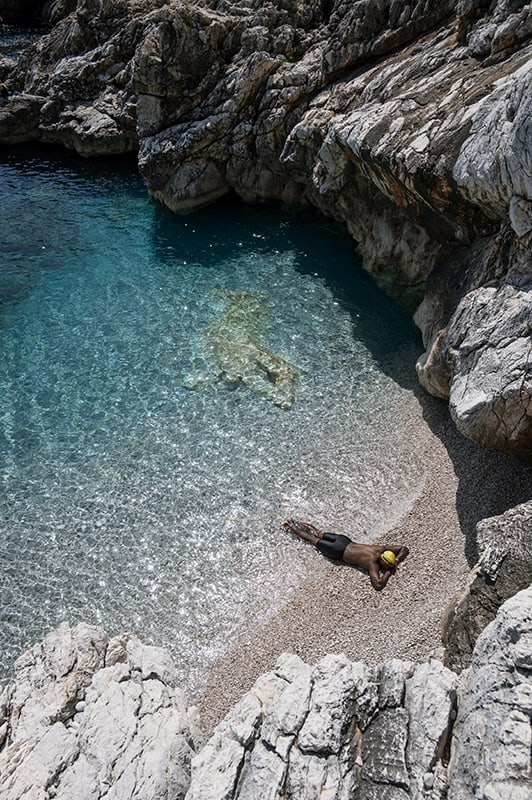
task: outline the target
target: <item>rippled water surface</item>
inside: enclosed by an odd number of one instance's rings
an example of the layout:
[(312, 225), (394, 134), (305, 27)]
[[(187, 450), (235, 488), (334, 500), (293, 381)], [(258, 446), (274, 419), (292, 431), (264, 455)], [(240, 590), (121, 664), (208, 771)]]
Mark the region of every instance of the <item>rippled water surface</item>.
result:
[[(421, 467), (412, 455), (411, 430), (417, 407), (410, 388), (420, 344), (411, 324), (374, 286), (357, 265), (352, 243), (338, 228), (310, 217), (290, 215), (277, 208), (243, 206), (228, 200), (190, 217), (177, 217), (149, 202), (132, 162), (86, 162), (51, 151), (0, 150), (0, 338), (0, 471), (3, 486), (0, 501), (1, 671), (5, 679), (17, 654), (62, 620), (100, 622), (111, 632), (133, 630), (146, 641), (169, 647), (189, 678), (227, 648), (244, 627), (273, 613), (311, 568), (313, 552), (299, 546), (277, 526), (288, 513), (337, 529), (374, 538), (398, 518), (414, 493)], [(246, 337), (253, 347), (294, 371), (296, 398), (291, 408), (282, 408), (266, 390), (276, 386), (276, 374), (259, 365)], [(228, 358), (263, 377), (258, 384), (227, 377)], [(229, 324), (238, 346), (234, 353), (224, 337)], [(241, 300), (245, 310), (235, 323), (231, 310)]]
[(17, 59), (24, 50), (26, 48), (38, 40), (42, 34), (44, 29), (15, 26), (16, 25), (4, 25), (0, 24), (0, 54), (13, 59)]

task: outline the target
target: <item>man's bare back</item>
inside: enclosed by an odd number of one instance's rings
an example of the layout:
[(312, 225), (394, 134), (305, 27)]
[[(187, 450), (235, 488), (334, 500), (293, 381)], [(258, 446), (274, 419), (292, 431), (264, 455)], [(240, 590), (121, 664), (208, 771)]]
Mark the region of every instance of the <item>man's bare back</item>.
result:
[[(342, 561), (347, 564), (367, 570), (372, 586), (379, 591), (385, 587), (391, 575), (395, 573), (397, 565), (407, 557), (409, 550), (405, 545), (394, 546), (390, 545), (376, 545), (356, 543), (344, 535), (322, 532), (310, 523), (301, 522), (288, 518), (282, 523), (282, 527), (286, 528), (300, 537), (314, 544), (326, 557)], [(385, 562), (382, 557), (387, 551), (393, 553), (395, 558), (393, 565)]]

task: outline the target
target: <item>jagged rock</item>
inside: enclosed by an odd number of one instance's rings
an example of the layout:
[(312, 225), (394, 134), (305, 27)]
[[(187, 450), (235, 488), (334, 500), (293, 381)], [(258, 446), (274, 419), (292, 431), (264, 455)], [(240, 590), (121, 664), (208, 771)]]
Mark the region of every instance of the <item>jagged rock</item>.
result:
[[(295, 656), (284, 655), (279, 660), (274, 671), (262, 677), (218, 727), (207, 744), (193, 760), (192, 781), (186, 800), (254, 799), (296, 797), (300, 800), (315, 800), (324, 796), (341, 800), (378, 797), (390, 800), (427, 797), (423, 776), (433, 772), (441, 761), (454, 701), (456, 676), (435, 660), (421, 666), (395, 660), (376, 668), (368, 668), (343, 656), (327, 656), (312, 669)], [(438, 788), (427, 796), (435, 799), (443, 796)]]
[(500, 606), (507, 600), (532, 583), (532, 564), (527, 555), (532, 547), (532, 501), (514, 507), (500, 516), (482, 520), (477, 526), (477, 539), (481, 556), (478, 563), (471, 574), (469, 582), (462, 593), (451, 602), (446, 612), (442, 626), (442, 633), (446, 651), (445, 662), (452, 670), (459, 671), (470, 665), (472, 653), (478, 636), (495, 617)]
[(4, 689), (0, 697), (0, 795), (3, 800), (66, 800), (102, 797), (127, 800), (146, 798), (166, 800), (183, 798), (189, 785), (190, 760), (201, 739), (193, 707), (187, 709), (183, 694), (176, 685), (176, 673), (168, 653), (158, 648), (145, 646), (132, 636), (109, 638), (101, 628), (83, 623), (72, 629), (63, 624), (17, 661), (15, 685)]
[[(74, 10), (23, 56), (7, 77), (9, 91), (21, 91), (0, 109), (0, 141), (38, 140), (65, 144), (83, 154), (123, 152), (139, 148), (139, 165), (151, 194), (176, 211), (189, 211), (234, 190), (247, 201), (272, 200), (311, 204), (349, 227), (367, 268), (388, 292), (413, 308), (425, 296), (416, 314), (426, 349), (417, 367), (422, 386), (437, 396), (449, 398), (452, 416), (461, 432), (476, 441), (532, 461), (532, 385), (530, 374), (532, 183), (529, 154), (532, 84), (531, 12), (528, 4), (505, 1), (448, 0), (436, 4), (421, 0), (405, 5), (395, 0), (265, 3), (260, 0), (204, 0), (199, 4), (178, 0), (79, 0)], [(24, 96), (47, 98), (43, 105), (27, 103)]]
[(15, 64), (15, 60), (6, 56), (0, 55), (0, 80), (4, 80), (12, 70)]
[(532, 307), (530, 301), (530, 250), (532, 234), (528, 234), (516, 242), (507, 231), (494, 243), (482, 242), (479, 246), (484, 252), (480, 263), (493, 265), (490, 273), (476, 271), (473, 262), (469, 268), (471, 288), (458, 302), (449, 320), (445, 310), (453, 296), (445, 298), (441, 291), (444, 283), (455, 293), (461, 282), (462, 260), (445, 270), (436, 283), (428, 286), (426, 297), (417, 312), (417, 322), (426, 329), (429, 346), (426, 354), (417, 362), (419, 381), (436, 396), (449, 397), (451, 414), (460, 430), (483, 445), (511, 451), (525, 461), (530, 461), (530, 443), (532, 439), (532, 376), (530, 372), (531, 354)]
[(38, 119), (41, 109), (45, 102), (45, 98), (26, 94), (11, 98), (9, 102), (10, 111), (9, 116), (2, 114), (2, 107), (0, 104), (0, 136), (5, 143), (14, 144), (30, 141), (39, 137), (38, 126)]
[(145, 646), (130, 634), (109, 638), (101, 628), (83, 624), (71, 629), (65, 623), (18, 661), (16, 683), (0, 690), (0, 795), (3, 800), (77, 800), (105, 798), (112, 800), (266, 800), (319, 800), (501, 800), (526, 800), (532, 788), (530, 765), (532, 698), (532, 585), (507, 601), (478, 639), (470, 668), (459, 677), (434, 657), (421, 665), (394, 659), (371, 668), (341, 655), (328, 655), (312, 668), (295, 655), (283, 654), (272, 672), (262, 675), (214, 731), (203, 747), (195, 709), (189, 708), (175, 683), (176, 672), (169, 656), (158, 648)]
[(419, 665), (394, 660), (372, 669), (341, 656), (328, 656), (312, 669), (294, 656), (281, 656), (274, 671), (263, 676), (218, 727), (207, 744), (193, 760), (192, 782), (186, 800), (253, 800), (257, 798), (316, 800), (322, 796), (339, 800), (482, 800), (526, 800), (532, 787), (530, 765), (532, 698), (532, 586), (506, 602), (478, 640), (471, 668), (459, 677), (435, 659)]
[[(518, 43), (529, 37), (532, 30), (532, 18), (529, 4), (510, 0), (499, 0), (495, 3), (481, 2), (477, 0), (460, 0), (457, 11), (465, 29), (463, 33), (471, 50), (476, 56), (496, 58), (503, 58), (508, 49), (514, 49)], [(482, 11), (490, 11), (487, 21), (482, 19)], [(466, 25), (467, 19), (473, 19), (473, 25), (468, 29)], [(480, 16), (482, 22), (477, 22)]]
[(49, 0), (43, 4), (41, 15), (43, 22), (54, 25), (69, 14), (73, 12), (76, 8), (77, 0)]
[(449, 768), (449, 800), (479, 800), (484, 797), (493, 800), (527, 800), (532, 794), (532, 777), (530, 756), (532, 743), (531, 723), (532, 713), (532, 586), (508, 600), (499, 611), (496, 618), (479, 637), (473, 656), (471, 668), (464, 672), (460, 681), (458, 711), (453, 737), (453, 748)]

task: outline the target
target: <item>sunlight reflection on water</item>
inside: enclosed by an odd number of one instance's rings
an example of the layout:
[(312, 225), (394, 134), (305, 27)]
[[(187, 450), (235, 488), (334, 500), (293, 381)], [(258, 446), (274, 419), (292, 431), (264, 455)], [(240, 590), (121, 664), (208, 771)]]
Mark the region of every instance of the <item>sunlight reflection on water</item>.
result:
[[(0, 331), (2, 349), (0, 451), (3, 482), (0, 530), (0, 578), (3, 589), (1, 630), (2, 672), (7, 676), (17, 654), (62, 620), (99, 622), (113, 633), (131, 629), (146, 641), (170, 648), (183, 672), (185, 686), (199, 681), (203, 665), (224, 652), (238, 632), (273, 613), (310, 570), (312, 553), (296, 548), (277, 526), (290, 513), (334, 529), (376, 537), (397, 520), (415, 492), (421, 470), (408, 437), (419, 410), (411, 389), (419, 343), (412, 327), (357, 267), (351, 242), (334, 226), (268, 208), (249, 208), (228, 202), (187, 218), (178, 218), (150, 203), (131, 164), (86, 163), (54, 153), (11, 150), (1, 160)], [(259, 292), (264, 304), (261, 343), (298, 370), (297, 400), (288, 411), (240, 381), (221, 379), (208, 334), (224, 315), (223, 293)], [(191, 371), (207, 377), (197, 388), (189, 389)]]

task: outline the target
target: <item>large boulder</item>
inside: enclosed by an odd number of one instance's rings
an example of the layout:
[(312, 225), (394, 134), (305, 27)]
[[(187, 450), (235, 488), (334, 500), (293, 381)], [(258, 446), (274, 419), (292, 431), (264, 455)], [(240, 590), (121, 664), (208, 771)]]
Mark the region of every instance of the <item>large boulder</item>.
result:
[(532, 584), (532, 562), (529, 555), (532, 550), (532, 500), (509, 510), (500, 516), (485, 519), (477, 524), (477, 539), (480, 555), (479, 561), (471, 573), (468, 585), (450, 604), (444, 616), (442, 631), (446, 652), (445, 663), (453, 670), (460, 671), (470, 665), (474, 647), (480, 634), (495, 617), (500, 606), (511, 597)]
[(532, 743), (532, 586), (508, 600), (501, 608), (496, 618), (480, 636), (474, 651), (471, 668), (462, 674), (458, 695), (458, 714), (454, 728), (449, 771), (449, 800), (528, 800), (532, 795), (531, 749)]
[(187, 707), (184, 696), (177, 685), (175, 669), (167, 653), (158, 648), (145, 646), (135, 637), (127, 635), (111, 638), (99, 627), (83, 624), (71, 629), (65, 623), (19, 659), (16, 665), (16, 683), (0, 692), (0, 796), (4, 800), (56, 800), (89, 799), (128, 800), (146, 798), (153, 800), (177, 800), (184, 797), (189, 785), (190, 760), (200, 741), (195, 710)]
[(272, 672), (262, 675), (202, 745), (196, 713), (176, 686), (175, 669), (168, 655), (158, 648), (145, 646), (130, 634), (109, 638), (101, 628), (84, 624), (71, 628), (64, 624), (18, 660), (16, 682), (0, 691), (0, 797), (4, 800), (148, 800), (319, 800), (511, 800), (528, 800), (532, 787), (530, 764), (532, 701), (532, 585), (506, 601), (478, 639), (469, 668), (459, 676), (433, 657), (421, 664), (393, 659), (372, 667), (350, 660), (345, 655), (328, 655), (312, 667), (294, 655), (282, 654)]
[[(401, 800), (412, 798), (443, 798), (445, 788), (443, 760), (453, 711), (457, 677), (436, 660), (421, 664), (392, 660), (378, 667), (370, 668), (341, 656), (327, 656), (312, 668), (295, 656), (284, 655), (279, 660), (274, 671), (262, 677), (220, 724), (207, 744), (193, 760), (192, 781), (186, 800), (258, 800), (289, 797), (310, 800), (326, 797), (336, 800), (382, 798)], [(431, 794), (425, 793), (430, 784)]]

